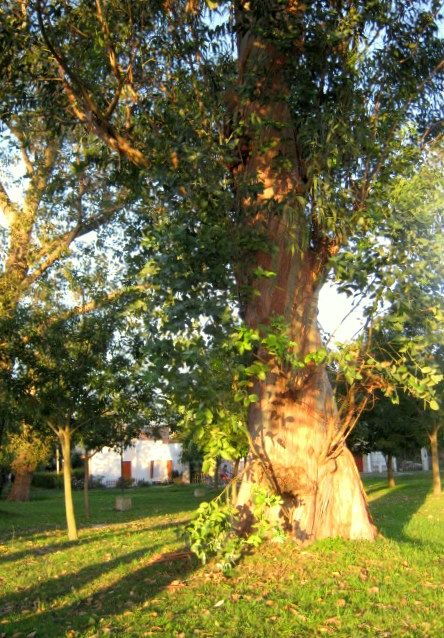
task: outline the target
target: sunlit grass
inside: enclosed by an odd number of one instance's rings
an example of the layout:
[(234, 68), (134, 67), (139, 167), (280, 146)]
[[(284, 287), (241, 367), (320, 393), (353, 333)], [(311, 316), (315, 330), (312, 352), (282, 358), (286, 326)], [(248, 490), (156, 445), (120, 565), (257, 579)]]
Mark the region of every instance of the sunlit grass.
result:
[(57, 638), (67, 636), (160, 636), (186, 638), (195, 636), (296, 638), (321, 635), (384, 637), (436, 637), (444, 635), (443, 607), (444, 539), (443, 500), (429, 495), (431, 476), (405, 477), (394, 490), (386, 490), (384, 480), (374, 479), (367, 483), (372, 512), (383, 534), (374, 544), (328, 540), (302, 549), (290, 541), (283, 546), (270, 545), (247, 557), (228, 579), (208, 567), (204, 569), (184, 552), (180, 532), (198, 503), (191, 487), (157, 487), (132, 490), (133, 510), (119, 514), (112, 509), (116, 490), (92, 492), (92, 516), (89, 522), (81, 517), (81, 494), (75, 494), (81, 530), (78, 544), (65, 540), (63, 504), (61, 493), (36, 489), (31, 503), (17, 504), (0, 502), (0, 592), (0, 635), (25, 637), (36, 631), (36, 638)]

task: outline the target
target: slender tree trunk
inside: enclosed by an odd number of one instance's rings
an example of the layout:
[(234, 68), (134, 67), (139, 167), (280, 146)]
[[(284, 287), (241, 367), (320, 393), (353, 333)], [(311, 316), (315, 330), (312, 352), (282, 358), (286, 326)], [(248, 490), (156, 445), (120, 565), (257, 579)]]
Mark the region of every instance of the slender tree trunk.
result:
[(30, 490), (33, 472), (20, 471), (15, 473), (15, 478), (10, 492), (8, 496), (8, 500), (13, 501), (28, 501), (30, 497)]
[[(300, 203), (307, 182), (289, 107), (285, 64), (289, 53), (279, 51), (249, 31), (248, 20), (244, 21), (247, 30), (242, 34), (242, 15), (239, 19), (239, 83), (244, 99), (238, 107), (238, 122), (259, 122), (258, 126), (248, 128), (240, 141), (240, 164), (232, 169), (237, 196), (237, 206), (241, 209), (247, 225), (259, 232), (267, 240), (268, 248), (247, 257), (238, 265), (237, 276), (240, 289), (250, 285), (256, 292), (244, 305), (243, 312), (246, 324), (260, 331), (276, 317), (282, 317), (288, 327), (288, 336), (294, 344), (293, 353), (299, 360), (322, 346), (317, 323), (318, 297), (331, 255), (337, 251), (337, 240), (321, 233), (315, 213), (309, 219), (304, 205)], [(252, 523), (251, 501), (254, 485), (265, 485), (281, 496), (284, 504), (278, 515), (285, 526), (300, 542), (335, 536), (356, 539), (373, 539), (376, 534), (369, 512), (361, 480), (352, 456), (340, 438), (341, 426), (330, 382), (323, 366), (312, 363), (302, 369), (293, 370), (261, 348), (256, 356), (268, 365), (269, 371), (265, 380), (257, 380), (253, 390), (259, 400), (249, 408), (248, 425), (252, 447), (236, 504), (243, 515), (244, 527)], [(259, 183), (262, 187), (257, 195), (245, 195), (250, 185)], [(258, 268), (275, 273), (273, 277), (257, 277)]]
[(65, 505), (65, 511), (67, 524), (68, 536), (69, 540), (78, 540), (78, 535), (74, 509), (72, 491), (72, 479), (71, 456), (71, 432), (69, 426), (65, 426), (64, 428), (59, 430), (59, 438), (61, 445), (63, 460), (64, 497)]
[(432, 430), (428, 435), (429, 436), (431, 451), (432, 472), (433, 482), (433, 494), (437, 496), (441, 494), (441, 482), (439, 461), (438, 446), (438, 434), (440, 427), (437, 423)]
[(387, 475), (388, 487), (392, 488), (396, 486), (394, 475), (393, 456), (393, 455), (389, 453), (386, 458), (387, 471)]
[(84, 464), (84, 488), (83, 492), (84, 496), (84, 507), (85, 517), (88, 518), (90, 517), (90, 511), (89, 488), (89, 482), (90, 478), (89, 467), (89, 463), (90, 457), (86, 448), (85, 447)]

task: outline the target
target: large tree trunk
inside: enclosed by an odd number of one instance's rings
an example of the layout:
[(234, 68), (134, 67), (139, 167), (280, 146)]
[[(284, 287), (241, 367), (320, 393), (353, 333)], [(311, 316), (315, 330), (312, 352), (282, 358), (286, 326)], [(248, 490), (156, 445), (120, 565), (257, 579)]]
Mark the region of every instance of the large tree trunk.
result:
[(396, 485), (394, 476), (393, 455), (389, 453), (386, 458), (387, 471), (387, 475), (388, 487), (392, 488)]
[(69, 426), (66, 426), (58, 432), (59, 439), (61, 444), (63, 459), (64, 498), (65, 504), (65, 511), (67, 524), (68, 536), (69, 540), (77, 540), (78, 536), (73, 502), (72, 489), (71, 447), (71, 434)]
[[(262, 233), (269, 247), (259, 252), (238, 266), (239, 283), (252, 285), (256, 293), (243, 305), (246, 324), (259, 330), (276, 316), (285, 319), (294, 355), (301, 361), (307, 353), (317, 351), (322, 346), (317, 323), (318, 296), (330, 255), (337, 249), (337, 244), (321, 232), (313, 212), (309, 218), (300, 200), (308, 180), (299, 156), (297, 137), (288, 105), (285, 62), (289, 53), (282, 53), (247, 30), (239, 39), (239, 77), (243, 98), (238, 110), (240, 122), (261, 122), (246, 130), (240, 141), (242, 162), (233, 169), (238, 204), (249, 226)], [(341, 429), (332, 389), (325, 368), (321, 365), (310, 364), (303, 369), (291, 369), (262, 348), (256, 355), (270, 367), (266, 379), (255, 383), (254, 391), (259, 400), (249, 408), (248, 424), (252, 448), (236, 503), (243, 513), (246, 527), (251, 521), (251, 499), (255, 484), (266, 485), (282, 497), (284, 504), (279, 515), (286, 527), (301, 541), (334, 536), (357, 539), (373, 539), (377, 533), (371, 520), (363, 487), (352, 456), (338, 436)], [(244, 194), (253, 183), (262, 184), (262, 190), (255, 195)], [(256, 277), (258, 267), (275, 273), (275, 277)]]
[(441, 482), (439, 461), (438, 446), (438, 434), (440, 427), (437, 423), (429, 434), (429, 437), (431, 449), (432, 473), (433, 481), (433, 495), (440, 495), (442, 490), (441, 489)]
[(30, 497), (30, 490), (33, 472), (20, 471), (15, 473), (15, 477), (12, 486), (11, 490), (8, 496), (8, 500), (13, 501), (28, 501)]
[[(337, 536), (354, 539), (374, 539), (376, 532), (370, 516), (364, 491), (353, 457), (342, 442), (337, 446), (333, 444), (340, 427), (332, 390), (325, 369), (321, 366), (315, 366), (299, 379), (276, 366), (268, 374), (265, 381), (257, 381), (254, 389), (260, 400), (250, 407), (248, 425), (253, 447), (248, 463), (249, 467), (242, 482), (237, 503), (245, 515), (246, 525), (251, 521), (251, 497), (255, 484), (265, 485), (280, 495), (285, 502), (280, 515), (285, 526), (301, 541), (309, 541), (320, 538)], [(307, 340), (314, 351), (319, 343), (314, 340)], [(301, 328), (299, 338), (303, 338), (304, 332)]]

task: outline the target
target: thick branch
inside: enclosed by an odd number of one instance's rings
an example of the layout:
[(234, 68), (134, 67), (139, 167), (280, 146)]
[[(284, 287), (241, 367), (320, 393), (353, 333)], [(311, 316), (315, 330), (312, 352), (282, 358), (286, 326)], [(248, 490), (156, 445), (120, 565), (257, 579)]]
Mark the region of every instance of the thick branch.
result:
[(0, 208), (3, 217), (5, 221), (5, 225), (9, 228), (13, 225), (17, 217), (20, 213), (20, 208), (11, 200), (4, 187), (0, 181)]
[(50, 139), (44, 149), (43, 154), (40, 160), (35, 159), (30, 181), (26, 193), (23, 211), (28, 219), (28, 225), (31, 226), (36, 215), (39, 204), (47, 186), (50, 175), (55, 165), (59, 148), (59, 143), (54, 139)]
[(100, 213), (91, 217), (87, 220), (78, 224), (73, 228), (54, 239), (49, 246), (41, 251), (39, 257), (43, 260), (29, 275), (22, 283), (22, 287), (26, 289), (36, 281), (57, 261), (61, 258), (75, 240), (87, 234), (104, 226), (112, 221), (115, 213), (122, 209), (123, 203), (117, 202)]
[(18, 127), (6, 122), (5, 123), (11, 132), (17, 140), (21, 154), (24, 165), (29, 176), (32, 176), (34, 172), (34, 167), (28, 152), (23, 133)]
[[(82, 79), (70, 68), (63, 56), (54, 46), (48, 35), (43, 21), (42, 0), (37, 1), (37, 11), (39, 26), (44, 40), (50, 52), (56, 61), (66, 94), (72, 110), (80, 122), (88, 127), (110, 148), (125, 157), (132, 163), (140, 167), (147, 167), (149, 163), (145, 155), (132, 144), (130, 140), (117, 132), (112, 125), (106, 114), (102, 113)], [(108, 117), (112, 114), (108, 112)]]

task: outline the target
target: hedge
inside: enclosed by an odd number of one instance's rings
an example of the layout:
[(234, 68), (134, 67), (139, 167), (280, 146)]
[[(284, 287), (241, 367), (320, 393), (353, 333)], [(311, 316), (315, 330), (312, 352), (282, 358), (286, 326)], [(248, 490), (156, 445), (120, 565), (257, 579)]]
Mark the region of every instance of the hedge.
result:
[[(63, 473), (58, 474), (55, 472), (34, 472), (32, 480), (32, 486), (50, 489), (63, 489)], [(76, 468), (72, 470), (72, 476), (75, 481), (78, 481), (83, 478), (84, 474), (83, 468)]]

